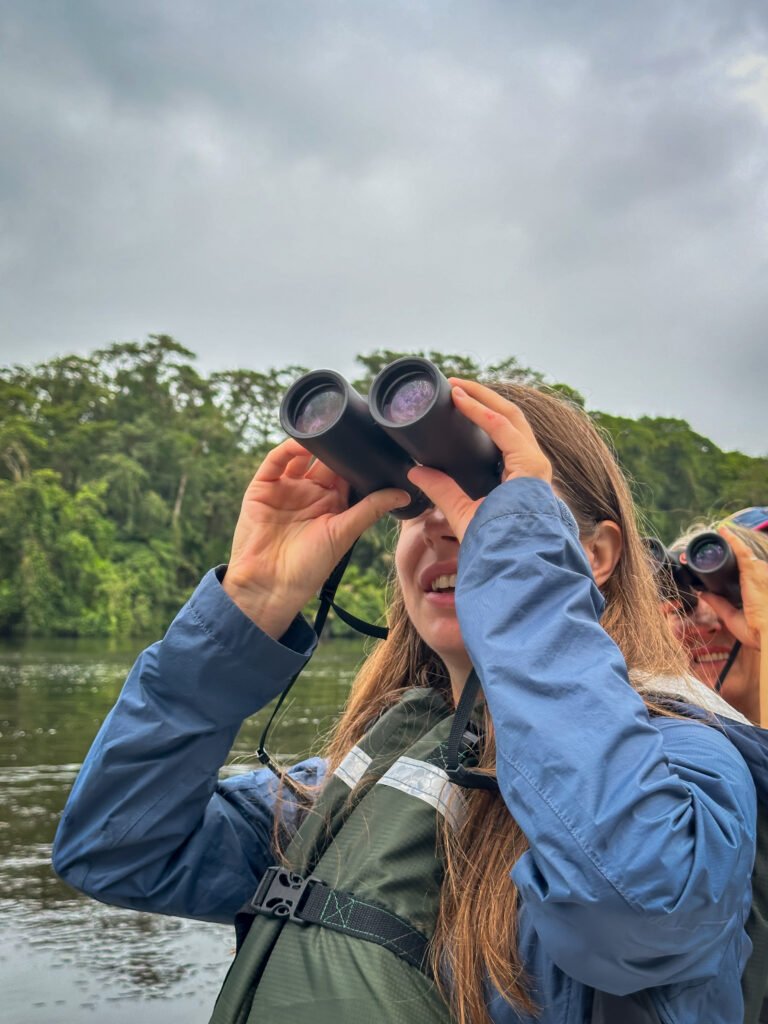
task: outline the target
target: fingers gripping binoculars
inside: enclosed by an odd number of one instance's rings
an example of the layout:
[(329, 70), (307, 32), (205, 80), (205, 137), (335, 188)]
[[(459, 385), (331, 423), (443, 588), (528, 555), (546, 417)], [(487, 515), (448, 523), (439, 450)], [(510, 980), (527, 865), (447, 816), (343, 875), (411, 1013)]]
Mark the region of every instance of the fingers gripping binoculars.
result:
[(400, 520), (414, 518), (432, 505), (428, 498), (408, 480), (407, 473), (416, 463), (439, 469), (451, 476), (473, 500), (486, 496), (501, 480), (501, 454), (487, 434), (461, 414), (453, 404), (448, 380), (432, 361), (419, 357), (403, 357), (385, 366), (375, 377), (367, 399), (358, 393), (339, 373), (331, 370), (313, 370), (292, 383), (280, 406), (280, 421), (284, 431), (350, 484), (357, 499), (386, 487), (397, 487), (410, 494), (410, 504), (391, 513)]
[(669, 600), (680, 600), (686, 612), (691, 612), (698, 600), (698, 593), (705, 590), (724, 597), (737, 607), (741, 607), (742, 603), (737, 560), (728, 542), (716, 532), (706, 531), (695, 535), (683, 551), (670, 551), (656, 538), (644, 538), (646, 546), (653, 560), (663, 597)]

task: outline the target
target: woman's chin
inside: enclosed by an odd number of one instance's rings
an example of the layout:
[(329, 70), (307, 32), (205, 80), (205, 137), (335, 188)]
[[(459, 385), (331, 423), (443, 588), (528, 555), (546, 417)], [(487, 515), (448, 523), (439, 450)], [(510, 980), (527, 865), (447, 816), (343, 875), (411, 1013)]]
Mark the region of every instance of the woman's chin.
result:
[(468, 672), (471, 667), (471, 663), (456, 623), (456, 630), (443, 629), (431, 631), (430, 635), (422, 637), (427, 644), (443, 661), (447, 667), (455, 666), (460, 667), (466, 664)]

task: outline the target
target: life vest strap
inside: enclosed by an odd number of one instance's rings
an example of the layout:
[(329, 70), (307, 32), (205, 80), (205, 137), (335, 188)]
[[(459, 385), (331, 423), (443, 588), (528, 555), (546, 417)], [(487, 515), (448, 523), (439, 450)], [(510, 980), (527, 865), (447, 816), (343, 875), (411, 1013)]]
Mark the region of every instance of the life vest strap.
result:
[(461, 762), (462, 750), (472, 749), (471, 739), (478, 740), (468, 729), (481, 688), (481, 680), (473, 667), (467, 678), (456, 709), (447, 745), (446, 764), (446, 774), (450, 781), (464, 788), (471, 789), (482, 789), (498, 793), (499, 788), (497, 780), (494, 776), (471, 770)]
[(379, 905), (358, 897), (353, 893), (336, 890), (315, 877), (304, 878), (279, 865), (268, 868), (255, 894), (237, 916), (236, 925), (239, 946), (256, 914), (292, 921), (300, 925), (315, 924), (384, 946), (414, 967), (428, 975), (428, 939), (404, 919)]

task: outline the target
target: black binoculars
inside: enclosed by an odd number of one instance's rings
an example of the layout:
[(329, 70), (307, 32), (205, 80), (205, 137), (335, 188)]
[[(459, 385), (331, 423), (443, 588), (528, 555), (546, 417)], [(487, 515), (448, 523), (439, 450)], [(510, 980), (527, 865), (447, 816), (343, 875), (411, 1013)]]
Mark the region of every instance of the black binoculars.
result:
[(439, 469), (451, 476), (473, 500), (486, 496), (501, 480), (501, 455), (489, 436), (458, 411), (451, 400), (451, 385), (432, 361), (419, 357), (403, 357), (385, 366), (375, 377), (367, 399), (358, 393), (340, 374), (331, 370), (313, 370), (292, 383), (280, 406), (280, 421), (284, 431), (350, 484), (357, 499), (382, 488), (397, 487), (410, 494), (410, 504), (391, 513), (400, 520), (414, 518), (432, 505), (428, 498), (408, 480), (407, 473), (416, 463)]
[(644, 541), (653, 561), (663, 597), (669, 600), (680, 600), (686, 612), (692, 611), (698, 600), (698, 593), (705, 590), (724, 597), (737, 607), (742, 605), (738, 565), (734, 554), (728, 542), (716, 532), (706, 531), (695, 535), (683, 551), (669, 551), (657, 538), (645, 537)]

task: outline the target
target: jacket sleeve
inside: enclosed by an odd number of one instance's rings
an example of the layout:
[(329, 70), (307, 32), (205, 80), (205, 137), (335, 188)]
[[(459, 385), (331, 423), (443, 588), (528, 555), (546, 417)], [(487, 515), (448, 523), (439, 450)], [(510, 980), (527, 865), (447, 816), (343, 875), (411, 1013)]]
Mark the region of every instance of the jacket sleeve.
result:
[(603, 605), (569, 511), (540, 479), (515, 479), (500, 486), (482, 503), (461, 545), (456, 602), (462, 633), (486, 696), (496, 732), (498, 778), (502, 795), (530, 844), (511, 872), (521, 899), (547, 955), (566, 973), (594, 988), (619, 995), (664, 984), (696, 982), (715, 976), (729, 944), (742, 942), (755, 842), (756, 796), (751, 774), (737, 750), (716, 728), (696, 722), (650, 718), (641, 698), (630, 686), (622, 655), (599, 623)]
[[(223, 591), (216, 570), (208, 573), (161, 640), (140, 654), (115, 705), (97, 735), (67, 801), (54, 843), (53, 864), (58, 874), (74, 887), (102, 901), (130, 908), (228, 923), (254, 890), (270, 859), (271, 833), (277, 781), (267, 768), (219, 782), (218, 774), (243, 720), (277, 696), (306, 661), (314, 645), (314, 632), (298, 617), (279, 643), (271, 639), (244, 615)], [(293, 770), (306, 782), (323, 769), (316, 758)]]

